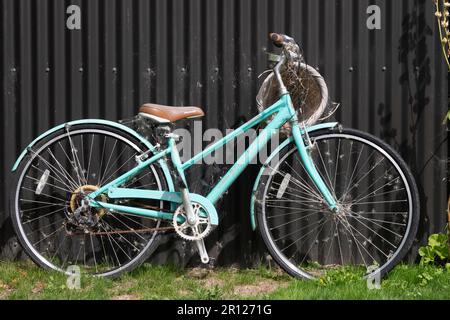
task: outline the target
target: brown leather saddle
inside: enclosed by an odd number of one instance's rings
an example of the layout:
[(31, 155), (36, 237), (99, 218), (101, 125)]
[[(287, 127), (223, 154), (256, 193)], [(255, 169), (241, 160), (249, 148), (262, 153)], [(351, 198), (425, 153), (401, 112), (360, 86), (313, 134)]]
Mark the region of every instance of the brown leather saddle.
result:
[(200, 108), (191, 106), (183, 107), (178, 107), (153, 104), (148, 103), (141, 106), (139, 110), (139, 114), (145, 117), (150, 118), (160, 123), (166, 123), (175, 122), (180, 120), (187, 119), (198, 118), (204, 116), (204, 111)]

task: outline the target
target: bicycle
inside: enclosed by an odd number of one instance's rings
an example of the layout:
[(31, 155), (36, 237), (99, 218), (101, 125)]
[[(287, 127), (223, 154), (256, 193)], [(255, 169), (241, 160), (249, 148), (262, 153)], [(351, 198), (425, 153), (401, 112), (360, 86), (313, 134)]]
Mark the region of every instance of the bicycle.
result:
[[(276, 262), (292, 276), (313, 279), (337, 265), (353, 265), (360, 268), (363, 276), (383, 275), (395, 266), (407, 253), (417, 232), (419, 216), (419, 198), (416, 184), (410, 170), (395, 150), (379, 139), (364, 132), (344, 128), (335, 122), (315, 124), (301, 123), (281, 73), (287, 64), (300, 62), (299, 47), (290, 36), (271, 33), (270, 38), (282, 51), (272, 72), (272, 79), (278, 87), (276, 102), (234, 131), (183, 163), (177, 148), (178, 137), (172, 131), (174, 121), (203, 117), (203, 111), (196, 107), (175, 107), (147, 104), (140, 108), (139, 119), (151, 124), (159, 141), (153, 143), (131, 128), (117, 122), (87, 119), (68, 122), (47, 131), (30, 143), (14, 164), (15, 182), (11, 191), (10, 206), (13, 225), (21, 245), (34, 262), (42, 267), (67, 273), (67, 265), (79, 265), (83, 273), (99, 276), (115, 276), (135, 268), (148, 258), (157, 247), (159, 235), (165, 232), (173, 232), (187, 241), (194, 241), (203, 264), (210, 261), (203, 241), (219, 223), (219, 216), (214, 206), (262, 148), (280, 128), (288, 126), (289, 134), (261, 167), (255, 182), (251, 199), (251, 218), (253, 230), (258, 228), (269, 252)], [(206, 196), (190, 193), (185, 171), (204, 158), (263, 121), (266, 125), (255, 140)]]

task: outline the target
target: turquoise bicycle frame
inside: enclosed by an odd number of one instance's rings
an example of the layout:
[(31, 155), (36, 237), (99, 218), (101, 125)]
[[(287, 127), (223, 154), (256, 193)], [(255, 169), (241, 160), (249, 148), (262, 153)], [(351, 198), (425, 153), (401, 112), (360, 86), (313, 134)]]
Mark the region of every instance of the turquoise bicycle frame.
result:
[[(189, 193), (190, 200), (200, 204), (207, 210), (212, 225), (218, 225), (219, 219), (214, 205), (224, 194), (273, 136), (286, 122), (290, 122), (292, 130), (292, 136), (284, 142), (269, 157), (270, 161), (277, 153), (289, 143), (294, 142), (297, 147), (305, 169), (323, 196), (330, 209), (337, 209), (336, 201), (317, 170), (308, 153), (308, 149), (303, 138), (303, 134), (319, 129), (336, 127), (337, 123), (326, 123), (307, 128), (306, 132), (302, 132), (298, 124), (298, 119), (289, 94), (287, 93), (282, 95), (277, 102), (220, 140), (216, 142), (186, 162), (182, 164), (174, 138), (168, 138), (168, 148), (160, 151), (152, 145), (136, 132), (120, 124), (109, 121), (88, 119), (69, 122), (49, 130), (34, 140), (21, 154), (14, 165), (12, 171), (16, 170), (31, 148), (39, 141), (49, 135), (67, 127), (93, 123), (115, 127), (135, 136), (147, 146), (154, 155), (143, 161), (139, 161), (137, 166), (89, 195), (90, 205), (94, 207), (100, 207), (108, 209), (112, 212), (123, 212), (151, 218), (169, 220), (173, 219), (173, 211), (183, 203), (180, 193), (175, 190), (171, 174), (166, 164), (165, 159), (170, 156), (177, 173), (187, 187), (187, 183), (184, 172), (198, 162), (231, 141), (272, 116), (271, 120), (245, 152), (240, 156), (238, 160), (209, 193), (206, 197), (196, 194)], [(119, 187), (131, 179), (140, 172), (156, 163), (161, 166), (163, 173), (168, 184), (169, 191), (142, 190), (121, 188)], [(153, 199), (172, 203), (171, 212), (165, 212), (102, 202), (94, 200), (101, 194), (107, 194), (110, 199)], [(251, 214), (252, 228), (256, 228), (253, 206), (254, 199), (252, 197)], [(261, 171), (255, 182), (256, 188), (261, 175)]]
[(170, 156), (177, 172), (186, 186), (185, 171), (204, 158), (273, 115), (275, 116), (260, 133), (257, 138), (241, 156), (238, 160), (222, 178), (206, 197), (190, 193), (190, 199), (203, 205), (209, 212), (212, 225), (218, 225), (218, 218), (214, 205), (224, 194), (279, 129), (287, 122), (291, 122), (292, 134), (292, 139), (297, 147), (306, 170), (331, 209), (336, 209), (336, 201), (317, 170), (309, 155), (303, 137), (303, 133), (298, 124), (298, 119), (289, 94), (283, 94), (277, 102), (234, 131), (185, 162), (181, 162), (174, 138), (168, 138), (168, 148), (158, 152), (149, 158), (140, 162), (137, 166), (89, 195), (92, 207), (100, 207), (115, 211), (119, 211), (152, 218), (169, 220), (173, 218), (173, 212), (164, 212), (101, 202), (95, 200), (100, 194), (107, 193), (109, 198), (144, 198), (171, 202), (177, 204), (183, 203), (179, 192), (171, 191), (147, 191), (119, 188), (124, 183), (146, 168), (163, 159)]

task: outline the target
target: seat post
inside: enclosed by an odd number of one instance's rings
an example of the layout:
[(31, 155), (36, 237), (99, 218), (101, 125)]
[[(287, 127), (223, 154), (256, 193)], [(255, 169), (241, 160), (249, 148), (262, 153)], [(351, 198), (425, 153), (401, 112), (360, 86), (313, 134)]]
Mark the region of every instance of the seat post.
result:
[(181, 196), (189, 225), (195, 225), (197, 222), (197, 218), (194, 213), (191, 201), (190, 200), (188, 187), (179, 153), (178, 149), (176, 145), (176, 141), (178, 141), (180, 137), (171, 133), (170, 133), (165, 136), (168, 140), (168, 145), (170, 149), (171, 159), (172, 163), (175, 168), (176, 174), (180, 181), (181, 182), (179, 186)]

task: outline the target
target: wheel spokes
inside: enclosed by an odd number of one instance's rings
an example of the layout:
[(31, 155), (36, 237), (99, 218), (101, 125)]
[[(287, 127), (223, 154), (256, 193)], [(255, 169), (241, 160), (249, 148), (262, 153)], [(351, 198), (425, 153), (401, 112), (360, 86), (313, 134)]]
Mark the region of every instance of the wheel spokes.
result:
[(408, 227), (407, 217), (410, 210), (410, 200), (408, 196), (408, 186), (396, 167), (385, 153), (362, 140), (354, 139), (350, 137), (340, 138), (338, 134), (316, 140), (311, 156), (321, 177), (338, 202), (338, 213), (328, 208), (316, 186), (307, 173), (298, 152), (294, 149), (287, 153), (277, 166), (271, 166), (270, 186), (264, 200), (265, 216), (268, 231), (281, 255), (300, 268), (309, 269), (313, 265), (324, 267), (335, 265), (362, 265), (368, 267), (374, 264), (380, 266), (384, 265), (400, 247)]
[[(158, 220), (114, 212), (101, 213), (107, 210), (92, 208), (80, 211), (81, 216), (98, 215), (98, 222), (91, 226), (81, 224), (80, 220), (75, 220), (74, 211), (81, 206), (82, 192), (91, 192), (100, 186), (130, 170), (136, 165), (132, 160), (142, 152), (136, 145), (125, 138), (105, 131), (95, 130), (67, 130), (64, 134), (47, 143), (38, 150), (31, 150), (31, 159), (24, 172), (18, 188), (16, 206), (24, 236), (35, 251), (39, 253), (39, 259), (53, 265), (55, 269), (64, 271), (68, 265), (77, 264), (83, 272), (105, 274), (130, 263), (143, 253), (154, 240), (160, 223)], [(138, 174), (125, 185), (131, 188), (151, 188), (161, 190), (161, 183), (152, 167), (144, 172)], [(157, 200), (147, 204), (154, 207), (162, 205)], [(88, 183), (98, 183), (93, 186)], [(36, 191), (38, 183), (40, 190)]]

